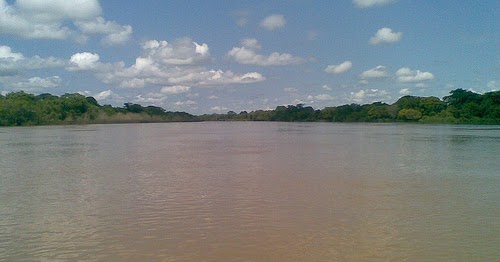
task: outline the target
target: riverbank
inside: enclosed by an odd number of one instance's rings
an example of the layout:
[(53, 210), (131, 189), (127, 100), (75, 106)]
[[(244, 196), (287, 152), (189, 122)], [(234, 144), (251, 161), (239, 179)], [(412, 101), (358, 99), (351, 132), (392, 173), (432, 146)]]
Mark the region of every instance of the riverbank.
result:
[(0, 126), (68, 125), (75, 124), (151, 123), (173, 122), (222, 121), (266, 121), (289, 122), (348, 122), (381, 123), (406, 122), (432, 124), (470, 124), (493, 125), (500, 124), (500, 91), (489, 92), (484, 94), (479, 94), (461, 89), (450, 91), (450, 96), (446, 96), (442, 100), (436, 97), (426, 97), (404, 96), (392, 104), (377, 102), (362, 105), (352, 104), (316, 109), (303, 104), (280, 106), (273, 110), (242, 111), (238, 113), (230, 111), (224, 114), (211, 114), (195, 115), (184, 112), (172, 112), (156, 106), (144, 106), (126, 102), (123, 107), (114, 107), (110, 105), (101, 105), (92, 97), (86, 97), (80, 94), (67, 94), (60, 96), (45, 94), (36, 95), (19, 92), (11, 93), (0, 97)]

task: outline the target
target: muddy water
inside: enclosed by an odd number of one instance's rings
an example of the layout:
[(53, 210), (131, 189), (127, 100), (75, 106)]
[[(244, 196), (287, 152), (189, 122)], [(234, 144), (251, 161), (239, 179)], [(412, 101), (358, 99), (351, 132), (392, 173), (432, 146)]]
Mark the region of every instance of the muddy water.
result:
[(209, 123), (107, 125), (56, 127), (0, 128), (0, 259), (7, 261), (334, 261), (444, 260), (491, 261), (500, 258), (499, 244), (500, 126), (459, 126), (296, 123)]

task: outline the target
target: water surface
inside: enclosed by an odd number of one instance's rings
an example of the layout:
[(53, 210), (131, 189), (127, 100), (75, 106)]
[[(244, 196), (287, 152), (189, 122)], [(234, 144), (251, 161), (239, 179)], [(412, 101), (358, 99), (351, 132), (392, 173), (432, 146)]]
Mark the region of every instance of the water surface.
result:
[(500, 258), (499, 242), (500, 126), (457, 126), (435, 125), (296, 123), (237, 123), (207, 122), (203, 123), (187, 123), (0, 128), (0, 259), (8, 261), (272, 261), (388, 261), (441, 260), (491, 261)]

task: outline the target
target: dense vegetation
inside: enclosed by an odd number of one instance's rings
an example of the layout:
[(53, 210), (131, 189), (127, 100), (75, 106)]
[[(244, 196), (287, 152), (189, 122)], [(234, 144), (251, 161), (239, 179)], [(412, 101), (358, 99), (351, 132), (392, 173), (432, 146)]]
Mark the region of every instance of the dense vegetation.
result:
[(455, 89), (442, 100), (436, 97), (426, 97), (404, 96), (392, 105), (380, 102), (362, 105), (356, 104), (344, 105), (336, 107), (327, 107), (321, 110), (316, 110), (309, 106), (299, 105), (279, 106), (274, 110), (259, 110), (248, 113), (244, 111), (238, 114), (230, 111), (226, 114), (201, 115), (200, 120), (227, 120), (234, 121), (239, 120), (262, 121), (299, 121), (303, 122), (312, 121), (339, 122), (409, 122), (458, 124), (462, 123), (473, 124), (500, 124), (500, 91), (486, 93), (482, 95), (461, 89)]
[(0, 96), (0, 126), (44, 125), (65, 124), (115, 123), (151, 122), (194, 121), (196, 117), (187, 113), (181, 112), (166, 112), (163, 108), (153, 106), (143, 107), (137, 104), (126, 103), (123, 108), (119, 108), (108, 105), (101, 106), (93, 97), (88, 97), (78, 94), (66, 94), (59, 97), (49, 94), (41, 94), (36, 96), (32, 94), (28, 94), (21, 91)]
[(317, 121), (332, 122), (405, 122), (466, 124), (500, 124), (500, 91), (479, 94), (461, 89), (450, 91), (450, 95), (440, 99), (436, 97), (426, 97), (404, 96), (392, 105), (380, 102), (362, 105), (354, 104), (326, 108), (319, 110), (301, 104), (285, 106), (279, 106), (274, 110), (260, 110), (249, 112), (244, 111), (237, 113), (230, 111), (226, 114), (209, 114), (196, 116), (183, 112), (167, 112), (163, 108), (152, 106), (144, 107), (138, 104), (125, 103), (123, 107), (102, 106), (92, 97), (88, 97), (78, 94), (67, 94), (60, 96), (45, 94), (36, 95), (19, 92), (10, 93), (5, 96), (0, 95), (0, 126), (44, 125), (63, 124), (120, 123), (149, 122), (196, 121), (285, 121), (292, 122), (296, 121), (305, 122)]

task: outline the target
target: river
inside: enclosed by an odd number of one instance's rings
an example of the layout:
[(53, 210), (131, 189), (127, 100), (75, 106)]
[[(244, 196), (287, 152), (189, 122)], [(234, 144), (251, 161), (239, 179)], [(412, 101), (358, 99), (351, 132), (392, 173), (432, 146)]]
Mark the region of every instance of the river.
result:
[(184, 123), (30, 127), (0, 128), (0, 261), (355, 261), (491, 261), (500, 259), (500, 188), (500, 126), (468, 126), (436, 125), (241, 122)]

